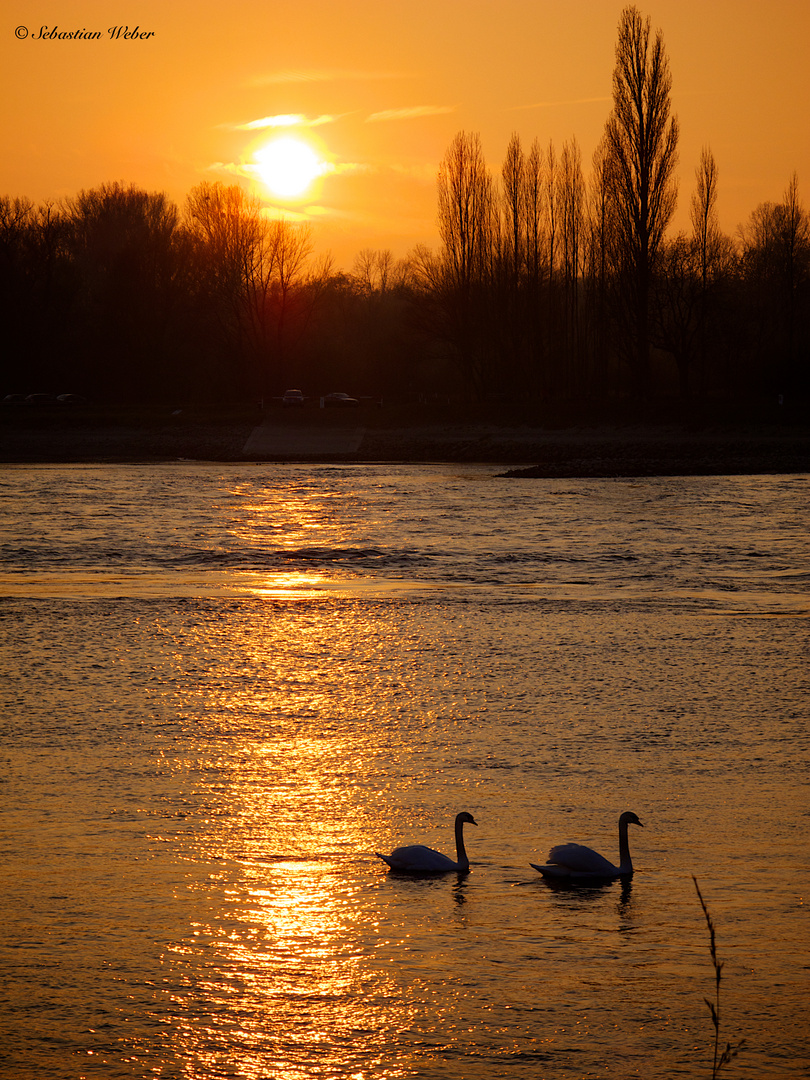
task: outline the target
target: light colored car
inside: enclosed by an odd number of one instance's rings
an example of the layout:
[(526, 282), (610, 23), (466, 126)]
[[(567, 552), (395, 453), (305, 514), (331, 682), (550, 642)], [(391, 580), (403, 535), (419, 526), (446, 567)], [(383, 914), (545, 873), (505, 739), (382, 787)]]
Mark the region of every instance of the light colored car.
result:
[(325, 407), (358, 407), (359, 403), (358, 399), (351, 397), (345, 393), (334, 392), (329, 394), (324, 397), (324, 403)]
[(300, 390), (292, 389), (285, 392), (282, 398), (282, 403), (284, 407), (303, 407), (305, 399), (303, 394)]

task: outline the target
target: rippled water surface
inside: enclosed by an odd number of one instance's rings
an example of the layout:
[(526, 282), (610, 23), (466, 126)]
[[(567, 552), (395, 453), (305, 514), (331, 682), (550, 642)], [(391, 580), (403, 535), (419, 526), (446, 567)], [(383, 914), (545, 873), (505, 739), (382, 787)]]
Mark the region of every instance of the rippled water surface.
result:
[[(696, 875), (716, 925), (721, 981), (721, 1038), (746, 1045), (722, 1075), (750, 1079), (810, 1076), (808, 916), (808, 615), (810, 611), (810, 478), (798, 476), (508, 481), (489, 468), (174, 464), (145, 467), (6, 467), (0, 473), (0, 647), (2, 651), (2, 935), (0, 941), (0, 1074), (12, 1078), (272, 1079), (710, 1077), (714, 1027), (704, 999), (715, 992), (708, 931), (691, 879)], [(635, 877), (594, 889), (552, 889), (531, 867), (558, 841), (578, 840), (617, 858), (617, 815), (629, 808), (645, 823), (631, 832)], [(391, 876), (374, 853), (416, 840), (453, 854), (452, 818), (464, 808), (479, 822), (465, 831), (472, 873), (423, 880)]]

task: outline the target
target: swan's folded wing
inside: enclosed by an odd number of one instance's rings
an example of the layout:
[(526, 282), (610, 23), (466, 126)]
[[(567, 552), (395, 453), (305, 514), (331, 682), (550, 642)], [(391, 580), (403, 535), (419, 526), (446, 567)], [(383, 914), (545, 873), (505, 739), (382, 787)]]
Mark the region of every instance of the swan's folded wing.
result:
[(574, 872), (598, 875), (603, 874), (607, 875), (615, 874), (616, 868), (606, 859), (591, 848), (573, 843), (552, 847), (548, 859), (549, 863), (564, 866)]
[(424, 845), (412, 845), (395, 849), (390, 856), (381, 856), (393, 869), (414, 872), (444, 872), (454, 869), (458, 869), (458, 865), (444, 855)]

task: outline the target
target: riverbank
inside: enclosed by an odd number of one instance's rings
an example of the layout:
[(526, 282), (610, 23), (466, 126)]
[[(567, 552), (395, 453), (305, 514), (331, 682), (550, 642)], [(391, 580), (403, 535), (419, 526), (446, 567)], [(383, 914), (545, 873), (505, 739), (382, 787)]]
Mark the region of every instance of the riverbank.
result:
[(0, 463), (135, 463), (182, 459), (199, 461), (464, 462), (508, 466), (504, 475), (562, 477), (589, 476), (708, 475), (810, 472), (810, 424), (801, 411), (725, 410), (627, 409), (588, 415), (585, 411), (544, 413), (517, 406), (457, 406), (434, 404), (339, 410), (301, 409), (135, 409), (5, 408), (0, 415)]

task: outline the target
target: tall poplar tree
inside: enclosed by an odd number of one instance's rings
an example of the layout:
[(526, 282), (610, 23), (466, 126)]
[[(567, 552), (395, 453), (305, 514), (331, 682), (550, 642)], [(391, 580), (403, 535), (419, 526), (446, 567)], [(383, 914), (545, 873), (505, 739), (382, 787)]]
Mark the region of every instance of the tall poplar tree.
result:
[(676, 205), (677, 191), (674, 177), (679, 131), (677, 118), (670, 115), (671, 71), (660, 30), (652, 38), (650, 17), (644, 19), (634, 6), (626, 7), (620, 18), (613, 82), (613, 110), (607, 122), (605, 136), (619, 244), (618, 259), (624, 285), (634, 343), (632, 359), (637, 391), (644, 395), (649, 391), (650, 357), (650, 294), (655, 260)]

